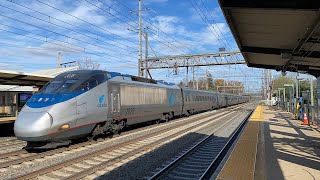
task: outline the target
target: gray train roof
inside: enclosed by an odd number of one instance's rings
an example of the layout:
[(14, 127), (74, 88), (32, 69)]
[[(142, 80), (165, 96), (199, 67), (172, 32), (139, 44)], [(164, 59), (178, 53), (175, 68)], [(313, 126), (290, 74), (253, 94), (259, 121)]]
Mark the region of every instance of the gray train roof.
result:
[(144, 78), (126, 74), (122, 74), (117, 72), (112, 72), (101, 70), (77, 70), (73, 71), (69, 71), (61, 74), (56, 77), (57, 78), (63, 78), (66, 76), (70, 75), (78, 79), (85, 79), (98, 74), (106, 74), (109, 81), (110, 80), (117, 81), (130, 82), (140, 84), (149, 84), (150, 86), (153, 85), (164, 87), (179, 88), (176, 84), (167, 82), (162, 80), (157, 80)]

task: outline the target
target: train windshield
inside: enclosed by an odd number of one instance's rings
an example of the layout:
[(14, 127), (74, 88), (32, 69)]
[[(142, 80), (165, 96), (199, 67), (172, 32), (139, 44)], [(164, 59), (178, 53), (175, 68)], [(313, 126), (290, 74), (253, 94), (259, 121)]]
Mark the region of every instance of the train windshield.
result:
[[(39, 94), (61, 94), (75, 92), (87, 91), (95, 87), (105, 81), (106, 81), (106, 78), (104, 74), (97, 74), (88, 78), (88, 77), (79, 78), (79, 79), (73, 76), (67, 76), (57, 77), (50, 82), (42, 88), (39, 92)], [(73, 77), (70, 80), (69, 77)]]
[(50, 82), (39, 91), (39, 93), (44, 94), (48, 94), (52, 93), (59, 87), (60, 87), (63, 82), (64, 81), (54, 80)]
[(54, 80), (50, 82), (39, 91), (40, 94), (60, 94), (64, 93), (73, 92), (73, 86), (75, 86), (77, 84), (78, 80), (72, 79), (70, 80), (64, 80), (66, 81), (58, 80)]
[(56, 92), (59, 93), (65, 93), (72, 92), (73, 87), (72, 89), (72, 87), (76, 84), (78, 80), (77, 80), (71, 79), (73, 80), (67, 80), (63, 83), (61, 84), (63, 85), (59, 86), (60, 87), (56, 89)]

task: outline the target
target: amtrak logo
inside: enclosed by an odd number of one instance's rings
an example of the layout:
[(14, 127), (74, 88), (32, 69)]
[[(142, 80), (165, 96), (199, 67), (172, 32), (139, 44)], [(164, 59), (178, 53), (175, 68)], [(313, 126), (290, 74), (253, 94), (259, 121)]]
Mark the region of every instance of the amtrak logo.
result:
[(103, 103), (104, 99), (104, 95), (102, 95), (101, 97), (100, 95), (99, 102), (100, 104)]
[(170, 107), (174, 106), (175, 102), (175, 93), (171, 93), (169, 99), (169, 105)]
[(103, 107), (107, 107), (107, 105), (104, 100), (105, 100), (104, 97), (106, 96), (102, 95), (101, 95), (99, 99), (99, 102), (97, 106), (99, 108)]

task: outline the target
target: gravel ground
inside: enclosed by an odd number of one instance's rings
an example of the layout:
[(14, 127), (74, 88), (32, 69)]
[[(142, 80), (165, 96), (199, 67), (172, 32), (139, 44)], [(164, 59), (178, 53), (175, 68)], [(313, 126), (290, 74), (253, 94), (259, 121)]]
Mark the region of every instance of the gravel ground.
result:
[[(107, 174), (100, 176), (101, 179), (146, 179), (151, 176), (160, 169), (170, 162), (176, 158), (188, 149), (215, 130), (218, 126), (211, 126), (196, 132), (188, 134), (151, 152), (144, 155), (126, 164), (121, 166)], [(246, 114), (241, 114), (243, 115), (237, 117), (233, 122), (229, 124), (227, 128), (223, 128), (215, 133), (216, 136), (223, 137), (229, 137), (233, 130), (239, 125), (241, 121), (245, 118)]]
[[(69, 159), (86, 155), (98, 150), (99, 149), (104, 149), (129, 140), (137, 137), (144, 136), (150, 133), (154, 132), (155, 129), (165, 129), (173, 124), (177, 124), (182, 123), (189, 120), (193, 120), (206, 115), (214, 115), (218, 113), (214, 111), (210, 111), (212, 112), (208, 112), (192, 116), (188, 118), (182, 118), (171, 122), (153, 126), (154, 127), (147, 127), (143, 130), (140, 129), (136, 131), (125, 133), (123, 133), (127, 135), (122, 135), (111, 139), (107, 139), (96, 144), (88, 146), (73, 150), (63, 152), (52, 156), (48, 156), (43, 158), (28, 162), (23, 163), (19, 165), (14, 165), (10, 167), (0, 169), (0, 179), (14, 178), (15, 177), (24, 174), (28, 172), (35, 171), (45, 167), (48, 167), (56, 163), (68, 160)], [(199, 138), (201, 135), (193, 135), (192, 138)]]

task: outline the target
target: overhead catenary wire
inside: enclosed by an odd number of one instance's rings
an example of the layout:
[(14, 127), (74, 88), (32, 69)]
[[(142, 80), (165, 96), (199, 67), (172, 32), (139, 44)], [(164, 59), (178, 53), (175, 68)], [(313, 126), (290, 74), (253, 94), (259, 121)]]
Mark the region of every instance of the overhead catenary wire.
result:
[[(220, 39), (223, 40), (221, 41), (225, 40), (226, 44), (223, 44), (229, 46), (229, 51), (232, 51), (232, 47), (227, 39), (224, 35), (223, 33), (217, 24), (216, 25), (216, 29), (218, 29), (219, 33), (217, 33), (218, 37), (220, 37), (220, 35), (224, 37)], [(214, 18), (210, 12), (207, 7), (204, 3), (203, 0), (200, 0), (200, 3), (198, 4), (202, 3), (202, 4), (204, 7), (206, 11), (209, 15), (211, 18), (214, 24), (215, 23), (217, 22), (214, 19)], [(203, 12), (203, 10), (201, 10), (200, 5), (199, 5), (195, 2), (195, 3), (199, 8), (200, 10), (204, 15), (210, 24), (213, 28), (214, 29), (215, 29), (213, 25), (210, 23), (209, 18), (207, 18)], [(239, 60), (237, 56), (236, 55), (235, 58), (238, 62)]]
[[(0, 22), (0, 25), (5, 26), (16, 29), (16, 30), (23, 31), (28, 33), (28, 35), (15, 32), (0, 28), (0, 30), (13, 34), (26, 37), (32, 39), (39, 41), (45, 42), (51, 44), (52, 44), (63, 47), (73, 50), (77, 52), (81, 52), (93, 55), (99, 57), (116, 58), (113, 60), (119, 62), (124, 63), (128, 63), (128, 61), (122, 61), (118, 60), (119, 57), (108, 54), (108, 56), (102, 56), (98, 54), (106, 54), (106, 53), (93, 50), (89, 48), (82, 47), (71, 43), (47, 37), (27, 31), (23, 29), (13, 27), (8, 25), (2, 24)], [(64, 43), (70, 45), (74, 47), (67, 46), (62, 44), (56, 43), (57, 42), (58, 42)], [(29, 35), (41, 36), (42, 38), (43, 39), (39, 38)], [(52, 42), (48, 41), (48, 39), (50, 39), (54, 41), (57, 41), (55, 42)], [(78, 48), (75, 48), (76, 47)]]
[[(99, 45), (94, 44), (90, 42), (79, 39), (66, 35), (60, 33), (38, 26), (22, 21), (18, 19), (14, 18), (1, 14), (0, 15), (0, 16), (5, 17), (12, 20), (28, 25), (45, 31), (50, 32), (54, 34), (55, 34), (66, 37), (67, 38), (78, 41), (84, 43), (86, 43), (93, 46), (101, 48), (107, 50), (111, 52), (118, 52), (113, 49), (109, 49)], [(121, 55), (127, 55), (129, 54), (118, 53)], [(2, 25), (4, 25), (3, 23)]]
[[(150, 21), (145, 18), (142, 17), (142, 19), (146, 22), (151, 26), (158, 30), (158, 31), (162, 33), (168, 37), (169, 37), (174, 41), (180, 44), (180, 45), (185, 47), (191, 51), (194, 52), (194, 50), (184, 44), (177, 40), (173, 37), (167, 33), (163, 31), (156, 26), (151, 23)], [(130, 11), (134, 11), (133, 10), (119, 1), (117, 0), (113, 0), (117, 2), (124, 7)], [(177, 46), (176, 46), (176, 48), (181, 48)]]
[[(232, 49), (232, 47), (227, 39), (223, 34), (223, 33), (218, 25), (216, 25), (216, 27), (218, 30), (219, 31), (218, 36), (222, 35), (221, 36), (225, 37), (221, 40), (223, 40), (224, 39), (227, 44), (230, 48), (231, 51)], [(215, 23), (217, 22), (215, 21), (214, 18), (207, 7), (204, 3), (203, 0), (200, 0), (200, 1), (204, 7), (206, 11), (209, 15), (211, 18), (214, 24)], [(200, 8), (200, 4), (198, 7)], [(220, 32), (220, 35), (219, 34)]]
[(110, 31), (104, 28), (87, 21), (83, 19), (73, 15), (67, 12), (47, 3), (39, 0), (35, 0), (51, 8), (63, 13), (80, 21), (88, 24), (110, 34), (114, 35), (114, 36), (127, 41), (133, 44), (137, 45), (137, 43), (133, 41), (129, 40), (128, 39), (114, 33), (113, 33)]
[[(90, 7), (84, 3), (82, 2), (84, 1), (92, 6), (96, 7), (97, 8), (104, 12), (105, 14), (110, 15), (115, 18), (124, 23), (128, 25), (132, 28), (136, 28), (135, 27), (122, 19), (114, 15), (110, 12), (109, 12), (93, 3), (87, 0), (77, 0), (77, 1), (91, 9), (91, 10), (96, 11), (96, 10), (91, 7)], [(109, 9), (114, 9), (104, 3), (100, 1), (98, 1), (104, 4), (109, 7), (111, 8)], [(111, 20), (114, 22), (118, 24), (119, 24), (121, 23)], [(115, 11), (119, 13), (121, 12)]]
[[(150, 36), (151, 38), (152, 39), (162, 44), (163, 44), (169, 48), (175, 51), (180, 51), (185, 52), (179, 48), (176, 48), (176, 46), (165, 39), (161, 37), (157, 38), (153, 36)], [(82, 1), (84, 1), (93, 6), (110, 15), (127, 24), (134, 29), (136, 28), (132, 25), (131, 25), (120, 18), (117, 17), (111, 13), (100, 7), (94, 4), (87, 0), (77, 0), (82, 3)], [(120, 12), (115, 9), (99, 0), (97, 0), (111, 9), (115, 10), (116, 12)], [(121, 13), (119, 13), (123, 16), (128, 19), (131, 19), (129, 18)], [(137, 22), (133, 21), (135, 24), (139, 24)], [(163, 40), (165, 42), (162, 42), (159, 38)], [(95, 10), (91, 8), (92, 10), (97, 11)], [(170, 46), (174, 46), (174, 48), (172, 47)], [(116, 22), (116, 23), (120, 24), (117, 22)], [(88, 7), (87, 4), (86, 6)], [(151, 30), (150, 28), (149, 30)]]
[[(150, 38), (160, 43), (165, 45), (167, 47), (171, 49), (175, 52), (180, 51), (185, 52), (181, 49), (179, 48), (176, 48), (176, 46), (165, 39), (161, 37), (158, 38), (154, 36), (150, 36)], [(120, 18), (117, 17), (110, 12), (109, 12), (102, 8), (94, 4), (87, 0), (77, 0), (81, 3), (88, 7), (92, 10), (97, 11), (82, 2), (84, 1), (93, 6), (99, 9), (105, 13), (114, 17), (123, 22), (127, 24), (133, 28), (136, 28), (132, 25), (131, 25)], [(120, 13), (120, 15), (121, 15), (130, 20), (133, 20), (127, 16), (124, 15), (118, 11), (105, 3), (99, 0), (98, 1), (100, 2), (104, 5), (108, 7), (110, 9), (114, 10), (116, 12)], [(139, 24), (135, 21), (131, 21), (133, 22), (138, 25)], [(162, 42), (159, 38), (163, 40), (165, 42)], [(117, 22), (116, 22), (116, 23), (120, 24)], [(175, 47), (172, 47), (173, 46)]]
[[(16, 5), (32, 11), (40, 14), (44, 16), (48, 17), (48, 20), (44, 20), (35, 16), (22, 12), (6, 6), (0, 5), (0, 6), (5, 8), (22, 14), (33, 18), (44, 22), (49, 23), (63, 29), (65, 29), (72, 32), (75, 32), (82, 35), (95, 40), (109, 44), (121, 49), (127, 50), (126, 48), (116, 45), (117, 44), (119, 44), (128, 48), (133, 48), (129, 46), (120, 42), (118, 42), (112, 39), (98, 34), (89, 30), (83, 28), (79, 26), (75, 25), (72, 24), (57, 18), (51, 16), (41, 12), (28, 7), (10, 0), (6, 0), (8, 1), (15, 4)], [(63, 23), (76, 28), (83, 31), (87, 32), (96, 36), (96, 37), (91, 36), (84, 33), (83, 32), (68, 28), (52, 22), (52, 20), (55, 20)], [(116, 44), (112, 44), (109, 42), (101, 40), (103, 39), (107, 39), (116, 43)]]
[[(210, 22), (209, 19), (204, 13), (200, 6), (195, 2), (195, 5), (193, 3), (191, 0), (189, 0), (189, 2), (191, 5), (196, 11), (201, 18), (204, 22), (206, 24), (209, 26), (209, 29), (212, 33), (217, 39), (220, 43), (224, 44), (227, 50), (227, 46), (231, 44), (225, 39), (227, 38), (224, 37), (225, 41), (229, 44), (227, 45), (223, 40), (223, 38), (220, 38), (220, 36), (216, 29), (214, 27)], [(236, 59), (236, 61), (240, 61), (239, 60), (236, 55), (235, 57), (231, 56), (231, 59)], [(219, 27), (216, 25), (217, 27), (220, 31), (221, 36), (225, 36), (223, 34)], [(199, 12), (198, 9), (194, 6), (197, 6), (199, 8)], [(230, 51), (232, 50), (232, 48), (230, 45)], [(241, 72), (244, 74), (245, 74), (242, 70)], [(213, 20), (214, 21), (213, 17), (211, 16)], [(232, 63), (232, 62), (233, 61), (229, 62)]]

